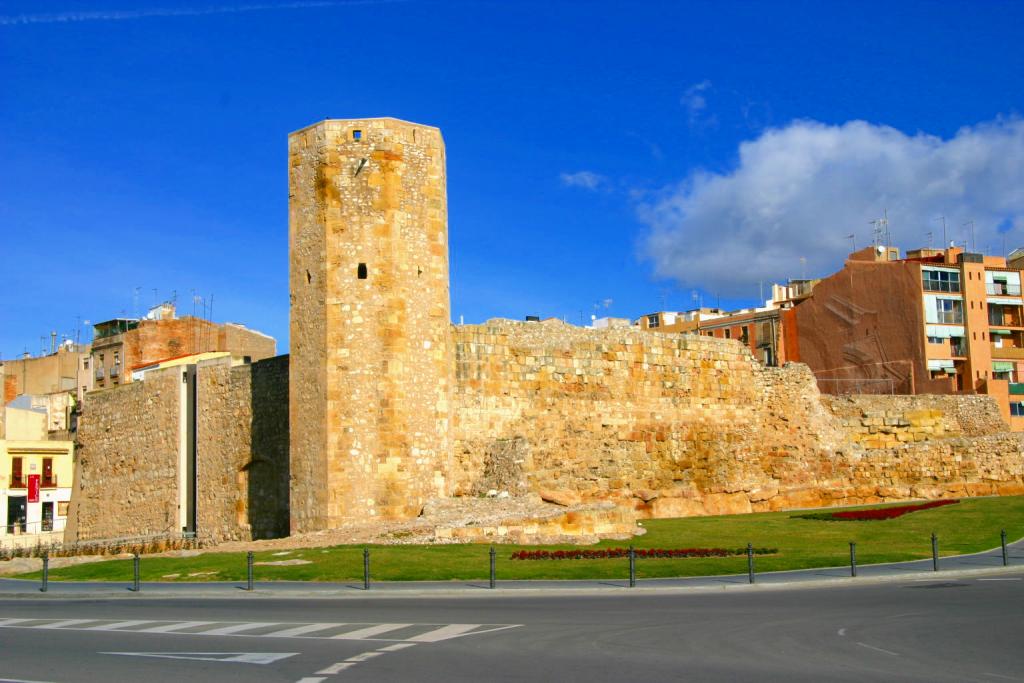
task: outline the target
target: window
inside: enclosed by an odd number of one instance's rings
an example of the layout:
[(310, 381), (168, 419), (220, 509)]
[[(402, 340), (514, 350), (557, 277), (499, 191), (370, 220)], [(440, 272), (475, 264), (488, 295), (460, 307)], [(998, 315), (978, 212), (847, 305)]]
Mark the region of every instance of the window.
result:
[(358, 141), (362, 139), (362, 131), (357, 129), (358, 130), (353, 130), (352, 135), (352, 139)]
[(368, 275), (367, 267), (365, 263), (359, 263), (357, 269), (357, 275), (358, 279), (367, 279)]
[(11, 488), (25, 488), (25, 484), (23, 480), (23, 457), (13, 457), (12, 460)]
[(725, 339), (730, 339), (731, 337), (731, 330), (729, 329), (725, 329), (724, 331), (724, 335)]
[(43, 460), (42, 487), (45, 487), (49, 488), (56, 487), (56, 482), (53, 472), (53, 458), (44, 458)]
[(656, 328), (660, 326), (660, 322), (658, 314), (647, 315), (648, 328)]
[(960, 273), (957, 272), (922, 270), (923, 286), (926, 291), (957, 292), (961, 292)]
[(1024, 417), (1024, 402), (1011, 402), (1010, 405), (1010, 411), (1012, 416)]
[(740, 340), (745, 344), (749, 344), (749, 330), (748, 326), (741, 326), (741, 333)]
[(88, 357), (84, 358), (83, 359), (83, 369), (88, 370), (89, 368), (89, 362), (90, 362)]
[(948, 324), (963, 324), (963, 310), (962, 301), (950, 299), (936, 299), (937, 322)]

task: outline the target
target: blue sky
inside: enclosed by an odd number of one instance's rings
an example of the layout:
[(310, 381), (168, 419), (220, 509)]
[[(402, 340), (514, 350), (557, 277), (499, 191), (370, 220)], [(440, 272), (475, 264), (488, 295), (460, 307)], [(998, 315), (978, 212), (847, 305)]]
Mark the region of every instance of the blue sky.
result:
[(494, 316), (554, 315), (576, 322), (592, 313), (634, 317), (653, 310), (691, 308), (694, 290), (705, 305), (744, 306), (756, 300), (760, 281), (826, 273), (839, 266), (854, 234), (859, 247), (871, 240), (870, 220), (888, 210), (893, 237), (904, 248), (942, 240), (939, 216), (947, 216), (948, 239), (970, 239), (963, 224), (974, 219), (976, 248), (994, 253), (1024, 244), (1024, 52), (1019, 48), (1024, 4), (992, 2), (829, 3), (368, 1), (364, 2), (0, 2), (0, 251), (7, 288), (0, 302), (0, 357), (39, 350), (41, 335), (74, 333), (77, 319), (101, 320), (134, 312), (176, 291), (180, 310), (191, 312), (193, 290), (213, 301), (213, 318), (241, 322), (276, 336), (283, 352), (288, 344), (286, 133), (327, 117), (393, 116), (441, 127), (447, 143), (453, 318), (475, 323)]

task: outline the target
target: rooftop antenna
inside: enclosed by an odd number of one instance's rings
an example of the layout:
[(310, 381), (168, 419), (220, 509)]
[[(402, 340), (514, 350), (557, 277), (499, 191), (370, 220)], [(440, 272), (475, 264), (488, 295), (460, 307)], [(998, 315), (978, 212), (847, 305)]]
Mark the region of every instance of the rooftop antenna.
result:
[(942, 245), (945, 250), (947, 242), (946, 217), (943, 215), (933, 220), (941, 220), (942, 224), (943, 234)]
[(846, 238), (851, 240), (851, 253), (856, 251), (856, 246), (855, 233), (848, 235)]
[(930, 231), (926, 233), (927, 243), (927, 248), (931, 250), (932, 244), (933, 233)]
[(133, 308), (132, 310), (133, 316), (137, 318), (141, 317), (139, 314), (139, 295), (141, 287), (136, 286), (133, 291)]
[(974, 251), (976, 250), (975, 232), (974, 219), (964, 222), (963, 227), (970, 226), (970, 234), (971, 250)]

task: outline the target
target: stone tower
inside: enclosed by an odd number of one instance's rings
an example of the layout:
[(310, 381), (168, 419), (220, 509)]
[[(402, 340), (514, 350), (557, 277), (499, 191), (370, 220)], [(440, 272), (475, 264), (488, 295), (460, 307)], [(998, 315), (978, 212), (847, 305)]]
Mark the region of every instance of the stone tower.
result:
[(388, 118), (350, 120), (326, 120), (289, 135), (289, 213), (291, 317), (290, 445), (291, 453), (291, 529), (293, 533), (336, 527), (339, 523), (371, 517), (397, 518), (418, 516), (424, 500), (444, 493), (449, 454), (448, 424), (451, 383), (448, 349), (451, 335), (444, 144), (439, 129)]

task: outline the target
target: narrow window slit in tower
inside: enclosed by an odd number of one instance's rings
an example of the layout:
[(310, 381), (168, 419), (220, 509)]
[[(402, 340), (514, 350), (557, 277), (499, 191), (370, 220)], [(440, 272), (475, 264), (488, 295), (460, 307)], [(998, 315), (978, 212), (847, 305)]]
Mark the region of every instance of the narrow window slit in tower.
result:
[(368, 272), (367, 267), (365, 263), (358, 263), (357, 274), (358, 279), (367, 279)]
[(352, 135), (353, 140), (361, 140), (362, 136), (362, 131), (357, 129), (358, 130), (353, 130)]
[(309, 285), (312, 281), (312, 276), (309, 270), (306, 270), (307, 285), (308, 283)]

